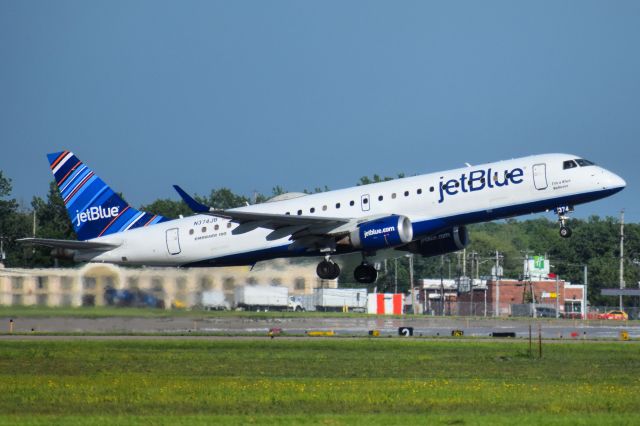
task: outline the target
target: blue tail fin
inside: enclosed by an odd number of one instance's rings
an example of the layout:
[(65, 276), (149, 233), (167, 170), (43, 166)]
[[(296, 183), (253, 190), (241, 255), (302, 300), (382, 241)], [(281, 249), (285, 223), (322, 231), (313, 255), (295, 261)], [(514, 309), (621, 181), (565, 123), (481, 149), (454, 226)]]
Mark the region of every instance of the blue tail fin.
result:
[(86, 240), (110, 234), (166, 221), (164, 217), (139, 211), (130, 206), (90, 169), (86, 166), (70, 151), (63, 151), (47, 155), (55, 180), (74, 228), (80, 240)]

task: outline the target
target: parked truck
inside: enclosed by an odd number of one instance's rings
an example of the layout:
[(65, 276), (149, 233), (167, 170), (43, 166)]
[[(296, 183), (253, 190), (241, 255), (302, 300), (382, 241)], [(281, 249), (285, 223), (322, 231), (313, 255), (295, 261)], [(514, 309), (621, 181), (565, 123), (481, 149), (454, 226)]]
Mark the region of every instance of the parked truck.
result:
[(240, 286), (235, 288), (235, 308), (256, 311), (272, 311), (270, 310), (283, 311), (290, 310), (295, 311), (299, 311), (303, 310), (300, 300), (293, 296), (289, 296), (287, 287), (277, 286), (252, 285)]
[(208, 310), (227, 310), (231, 308), (230, 303), (226, 300), (224, 292), (219, 290), (210, 290), (202, 293), (201, 302), (203, 309)]
[(319, 288), (314, 291), (314, 304), (317, 311), (341, 311), (345, 310), (357, 312), (366, 312), (367, 306), (367, 289), (342, 288), (338, 289)]

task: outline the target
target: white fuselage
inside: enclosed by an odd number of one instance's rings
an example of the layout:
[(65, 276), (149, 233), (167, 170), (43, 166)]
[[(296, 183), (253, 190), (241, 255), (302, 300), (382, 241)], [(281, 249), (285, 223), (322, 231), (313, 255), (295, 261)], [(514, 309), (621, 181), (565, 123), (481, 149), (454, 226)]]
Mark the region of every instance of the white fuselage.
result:
[[(413, 239), (420, 239), (444, 228), (538, 212), (600, 199), (621, 190), (626, 184), (620, 177), (598, 166), (563, 168), (563, 162), (579, 157), (565, 154), (546, 154), (474, 166), (297, 197), (292, 199), (270, 202), (233, 209), (238, 211), (338, 218), (362, 218), (371, 216), (406, 215), (413, 223)], [(207, 215), (197, 215), (113, 234), (92, 240), (121, 244), (118, 248), (102, 253), (79, 253), (75, 259), (138, 265), (202, 265), (251, 264), (268, 258), (320, 254), (311, 252), (302, 253), (289, 249), (291, 242), (289, 236), (271, 241), (266, 238), (273, 230), (261, 228), (235, 235), (231, 232), (239, 225), (228, 220)]]

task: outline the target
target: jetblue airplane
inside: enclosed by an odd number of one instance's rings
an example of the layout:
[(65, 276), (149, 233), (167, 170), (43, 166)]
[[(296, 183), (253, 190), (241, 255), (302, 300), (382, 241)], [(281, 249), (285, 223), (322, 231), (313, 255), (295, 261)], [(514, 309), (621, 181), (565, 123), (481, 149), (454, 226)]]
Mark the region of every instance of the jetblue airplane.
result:
[(49, 163), (79, 241), (36, 238), (25, 238), (20, 241), (52, 247), (54, 256), (69, 257), (77, 261), (105, 262), (126, 265), (197, 267), (252, 265), (259, 261), (282, 257), (309, 256), (325, 257), (316, 267), (320, 279), (336, 279), (341, 271), (331, 256), (357, 252), (362, 253), (362, 263), (354, 269), (354, 277), (360, 283), (373, 283), (378, 273), (366, 260), (381, 250), (394, 249), (427, 256), (435, 256), (463, 249), (469, 242), (466, 225), (475, 223), (552, 210), (558, 215), (561, 237), (569, 237), (572, 231), (564, 223), (575, 205), (601, 199), (621, 191), (627, 185), (623, 179), (585, 159), (570, 154), (547, 154), (526, 157), (314, 194), (288, 193), (275, 197), (264, 203), (226, 210), (216, 210), (198, 202), (179, 187), (174, 188), (196, 215), (183, 218), (171, 219), (137, 210), (129, 205), (70, 151), (48, 154)]

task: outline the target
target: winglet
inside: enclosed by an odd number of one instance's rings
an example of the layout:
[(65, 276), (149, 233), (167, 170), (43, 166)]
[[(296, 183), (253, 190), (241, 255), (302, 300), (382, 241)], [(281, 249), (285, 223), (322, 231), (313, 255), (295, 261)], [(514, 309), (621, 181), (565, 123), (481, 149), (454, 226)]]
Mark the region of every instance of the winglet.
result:
[(209, 212), (212, 210), (210, 207), (198, 202), (181, 188), (177, 185), (173, 185), (174, 189), (177, 191), (180, 196), (190, 209), (196, 213), (204, 213)]

